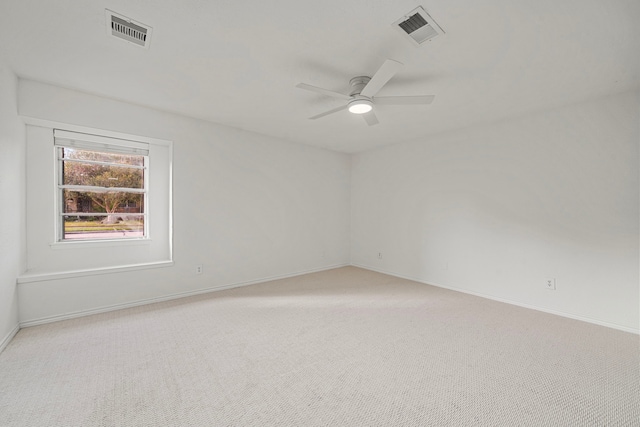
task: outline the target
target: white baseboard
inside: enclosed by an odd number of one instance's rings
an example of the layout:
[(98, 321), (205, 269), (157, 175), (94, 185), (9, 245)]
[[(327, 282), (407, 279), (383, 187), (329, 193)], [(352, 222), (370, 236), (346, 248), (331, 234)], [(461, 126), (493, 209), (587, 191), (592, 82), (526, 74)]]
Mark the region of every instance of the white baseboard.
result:
[(0, 354), (4, 350), (9, 343), (17, 333), (20, 329), (20, 324), (16, 324), (14, 328), (0, 341)]
[(352, 263), (352, 266), (372, 271), (433, 286), (463, 293), (501, 302), (513, 305), (535, 310), (564, 317), (582, 321), (636, 334), (640, 334), (640, 330), (638, 329), (599, 320), (570, 313), (547, 309), (542, 307), (498, 297), (491, 295), (475, 292), (455, 287), (443, 285), (431, 282), (427, 282), (421, 279), (400, 274), (360, 264)]
[(84, 310), (46, 317), (28, 320), (20, 322), (19, 327), (28, 327), (81, 317), (144, 305), (187, 297), (202, 294), (251, 285), (313, 273), (342, 267), (349, 266), (349, 263), (327, 266), (315, 269), (268, 277), (242, 282), (178, 293), (124, 303), (105, 306), (93, 309)]

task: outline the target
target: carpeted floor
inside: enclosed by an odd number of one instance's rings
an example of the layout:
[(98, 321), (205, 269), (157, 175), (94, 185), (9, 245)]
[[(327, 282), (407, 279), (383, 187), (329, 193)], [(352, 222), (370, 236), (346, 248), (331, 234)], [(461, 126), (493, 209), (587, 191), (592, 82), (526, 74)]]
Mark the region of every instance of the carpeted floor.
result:
[(0, 426), (516, 426), (640, 426), (640, 341), (636, 335), (350, 267), (338, 269), (246, 287), (23, 329), (0, 355)]

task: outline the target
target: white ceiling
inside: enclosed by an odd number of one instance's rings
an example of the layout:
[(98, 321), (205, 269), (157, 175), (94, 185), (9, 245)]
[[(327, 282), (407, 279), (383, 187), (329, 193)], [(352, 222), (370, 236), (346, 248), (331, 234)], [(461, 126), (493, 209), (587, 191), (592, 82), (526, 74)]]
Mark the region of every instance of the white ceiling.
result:
[[(640, 87), (640, 0), (619, 0), (394, 0), (280, 0), (258, 1), (222, 0), (1, 0), (0, 5), (0, 61), (6, 62), (19, 76), (224, 124), (292, 141), (345, 152), (354, 152), (415, 139), (457, 128), (494, 121)], [(340, 105), (341, 101), (294, 88), (300, 82), (348, 93), (350, 77), (373, 74), (387, 57), (406, 64), (378, 95), (382, 96), (436, 94), (434, 103), (427, 106), (380, 106), (375, 109), (381, 124), (369, 128), (361, 118), (344, 111), (312, 121), (306, 118)], [(417, 48), (390, 24), (421, 4), (447, 33)], [(107, 36), (105, 7), (154, 28), (150, 48), (146, 50)]]

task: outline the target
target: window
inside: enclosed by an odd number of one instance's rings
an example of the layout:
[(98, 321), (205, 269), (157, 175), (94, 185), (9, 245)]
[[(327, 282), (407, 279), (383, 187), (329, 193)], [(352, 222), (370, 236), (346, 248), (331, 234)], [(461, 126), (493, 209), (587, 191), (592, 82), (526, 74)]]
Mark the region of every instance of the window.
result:
[(55, 141), (57, 173), (57, 241), (132, 239), (147, 238), (148, 174), (148, 145), (143, 143), (93, 135), (55, 130)]

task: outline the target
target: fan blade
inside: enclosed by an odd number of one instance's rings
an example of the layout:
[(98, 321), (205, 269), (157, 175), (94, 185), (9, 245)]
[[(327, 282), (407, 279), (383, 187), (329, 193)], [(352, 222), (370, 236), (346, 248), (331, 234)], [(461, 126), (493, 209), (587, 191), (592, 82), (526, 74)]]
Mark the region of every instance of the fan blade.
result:
[(350, 100), (351, 96), (340, 93), (313, 86), (301, 83), (295, 86), (298, 88), (303, 89), (322, 94), (326, 96), (337, 98), (345, 100)]
[(347, 109), (348, 105), (345, 104), (345, 105), (338, 107), (328, 111), (309, 118), (310, 120), (314, 120), (334, 113), (342, 110)]
[(404, 65), (399, 62), (389, 59), (387, 59), (374, 75), (365, 87), (361, 91), (360, 95), (367, 97), (373, 97), (399, 70)]
[(365, 120), (369, 126), (372, 126), (378, 124), (379, 122), (373, 110), (370, 111), (370, 112), (363, 114), (362, 115)]
[(428, 95), (426, 96), (401, 96), (379, 97), (373, 97), (373, 103), (381, 105), (406, 105), (427, 104), (431, 104), (436, 96), (432, 95)]

